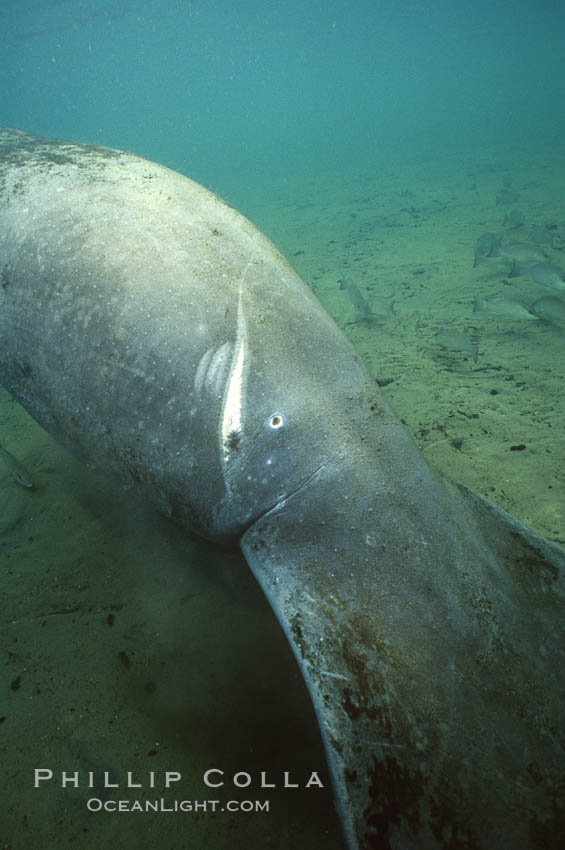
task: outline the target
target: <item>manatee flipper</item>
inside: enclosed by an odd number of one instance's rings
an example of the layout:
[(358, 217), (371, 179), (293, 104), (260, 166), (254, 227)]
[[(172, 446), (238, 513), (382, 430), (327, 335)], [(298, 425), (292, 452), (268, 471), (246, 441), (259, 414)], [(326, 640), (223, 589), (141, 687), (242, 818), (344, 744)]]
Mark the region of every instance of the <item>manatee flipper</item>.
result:
[[(565, 666), (565, 554), (465, 487), (446, 481), (436, 523), (422, 539), (405, 540), (405, 549), (395, 551), (390, 537), (375, 538), (366, 501), (363, 514), (344, 531), (334, 510), (316, 517), (304, 513), (299, 499), (263, 518), (243, 537), (243, 548), (252, 570), (267, 595), (287, 635), (309, 687), (325, 743), (346, 842), (349, 850), (471, 847), (486, 850), (561, 848), (565, 839), (564, 755), (565, 689), (554, 665)], [(440, 520), (446, 523), (442, 541)]]

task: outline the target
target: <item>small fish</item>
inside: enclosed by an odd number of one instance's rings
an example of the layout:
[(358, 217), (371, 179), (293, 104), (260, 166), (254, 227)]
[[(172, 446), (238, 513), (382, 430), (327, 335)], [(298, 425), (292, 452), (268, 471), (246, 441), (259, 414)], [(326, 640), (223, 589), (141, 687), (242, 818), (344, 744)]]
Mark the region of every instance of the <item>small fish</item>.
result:
[(13, 479), (22, 486), (28, 488), (34, 488), (34, 484), (26, 470), (20, 462), (8, 451), (4, 447), (0, 445), (0, 455)]
[(554, 295), (544, 295), (532, 303), (529, 308), (532, 313), (540, 319), (565, 328), (565, 300)]
[(446, 328), (439, 331), (435, 337), (437, 343), (443, 348), (458, 352), (471, 357), (475, 364), (478, 360), (478, 344), (471, 341), (467, 335), (455, 329)]
[(496, 205), (505, 205), (515, 203), (519, 199), (520, 195), (518, 191), (511, 186), (505, 185), (499, 189), (496, 195)]
[(370, 317), (372, 314), (371, 308), (362, 294), (358, 286), (353, 281), (343, 278), (339, 282), (339, 289), (345, 291), (350, 302), (357, 311), (363, 316)]
[(484, 233), (476, 242), (474, 267), (486, 261), (496, 264), (503, 263), (510, 265), (509, 276), (525, 273), (530, 265), (541, 262), (547, 261), (548, 257), (543, 250), (536, 245), (531, 243), (510, 242), (502, 245), (496, 234)]
[(530, 231), (529, 236), (529, 240), (537, 244), (546, 244), (553, 248), (556, 235), (556, 225), (545, 225), (543, 226), (534, 226)]
[(522, 243), (518, 242), (510, 242), (500, 247), (500, 255), (513, 262), (522, 265), (538, 262), (542, 262), (549, 259), (542, 249), (533, 244)]
[(547, 261), (548, 258), (544, 251), (533, 243), (528, 244), (526, 243), (510, 242), (503, 245), (497, 245), (493, 243), (491, 251), (487, 257), (483, 256), (480, 261), (485, 261), (497, 265), (501, 263), (505, 264), (508, 269), (507, 276), (512, 277), (518, 275), (527, 273), (530, 266), (536, 263)]
[(496, 296), (491, 298), (476, 297), (474, 305), (474, 312), (484, 311), (499, 316), (515, 319), (523, 319), (534, 320), (538, 317), (532, 314), (522, 303), (516, 300)]
[(500, 256), (500, 239), (495, 233), (485, 232), (477, 239), (474, 255), (474, 267), (478, 266), (481, 262), (488, 258)]
[(524, 215), (520, 210), (514, 210), (504, 217), (503, 226), (504, 226), (510, 229), (518, 229), (522, 227), (525, 219)]
[(565, 290), (565, 271), (556, 265), (548, 261), (544, 261), (532, 265), (528, 268), (527, 273), (530, 278), (533, 282), (546, 287), (559, 290)]
[(370, 306), (356, 284), (346, 278), (342, 278), (339, 282), (341, 290), (345, 291), (349, 300), (356, 311), (358, 315), (352, 324), (363, 323), (368, 325), (372, 323), (386, 318), (395, 313), (395, 301), (391, 302), (384, 298), (372, 298)]

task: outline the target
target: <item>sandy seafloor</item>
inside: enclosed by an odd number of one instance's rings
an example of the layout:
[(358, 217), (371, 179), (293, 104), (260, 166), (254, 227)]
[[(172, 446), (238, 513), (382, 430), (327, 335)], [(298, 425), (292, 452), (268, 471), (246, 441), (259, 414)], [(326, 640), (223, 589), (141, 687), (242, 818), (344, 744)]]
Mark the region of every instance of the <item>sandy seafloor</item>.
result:
[[(291, 653), (275, 619), (239, 555), (187, 537), (136, 500), (135, 493), (110, 487), (100, 470), (88, 470), (62, 450), (4, 393), (0, 405), (0, 442), (28, 468), (36, 489), (23, 489), (0, 465), (0, 543), (2, 610), (3, 684), (0, 697), (2, 773), (0, 788), (0, 848), (205, 848), (337, 849), (342, 845), (329, 790), (260, 790), (260, 771), (280, 785), (284, 771), (301, 784), (315, 770), (329, 784), (313, 711)], [(500, 148), (415, 163), (375, 171), (349, 166), (321, 178), (294, 174), (273, 184), (255, 174), (262, 185), (237, 204), (277, 243), (346, 332), (430, 463), (482, 493), (552, 541), (565, 542), (564, 393), (565, 329), (534, 320), (516, 320), (473, 311), (474, 296), (505, 295), (530, 301), (545, 293), (523, 276), (508, 278), (500, 266), (485, 264), (473, 269), (473, 244), (484, 230), (525, 242), (531, 225), (555, 224), (555, 249), (545, 248), (553, 262), (565, 264), (564, 164), (548, 153), (508, 152)], [(270, 813), (105, 813), (88, 813), (85, 802), (92, 796), (104, 799), (220, 800), (270, 800)], [(144, 789), (60, 789), (60, 771), (108, 772), (123, 783), (128, 769)], [(345, 277), (355, 282), (380, 318), (364, 324), (337, 282)], [(453, 328), (479, 344), (477, 364), (466, 351), (441, 348), (435, 335)], [(201, 776), (207, 768), (224, 769), (227, 783), (224, 789), (205, 789)], [(521, 197), (512, 205), (496, 205), (496, 192), (509, 181)], [(238, 791), (228, 781), (237, 770), (253, 774), (253, 787)], [(33, 768), (52, 768), (56, 780), (34, 790)], [(515, 208), (524, 213), (525, 225), (510, 232), (501, 222)], [(163, 788), (164, 770), (182, 772), (182, 782), (168, 791)], [(148, 788), (150, 771), (155, 773), (155, 788)]]

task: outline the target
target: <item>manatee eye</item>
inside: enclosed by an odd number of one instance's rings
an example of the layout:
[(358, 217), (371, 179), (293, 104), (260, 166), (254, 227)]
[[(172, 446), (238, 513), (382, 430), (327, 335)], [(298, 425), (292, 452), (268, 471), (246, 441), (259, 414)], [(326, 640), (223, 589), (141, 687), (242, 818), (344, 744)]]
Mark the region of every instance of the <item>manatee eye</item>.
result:
[(267, 427), (271, 430), (277, 430), (284, 426), (284, 417), (279, 413), (273, 413), (267, 420)]

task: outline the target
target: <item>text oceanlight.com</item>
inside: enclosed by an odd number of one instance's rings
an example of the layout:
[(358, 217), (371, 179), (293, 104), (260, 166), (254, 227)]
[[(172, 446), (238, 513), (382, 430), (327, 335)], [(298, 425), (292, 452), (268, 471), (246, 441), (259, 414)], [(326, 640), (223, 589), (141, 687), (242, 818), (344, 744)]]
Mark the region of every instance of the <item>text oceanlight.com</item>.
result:
[(154, 812), (179, 812), (190, 813), (241, 812), (246, 813), (269, 812), (269, 800), (230, 800), (222, 802), (218, 800), (166, 800), (162, 798), (154, 800), (103, 800), (94, 797), (89, 799), (86, 804), (89, 811), (94, 812), (104, 811), (109, 812), (139, 812), (143, 813)]

